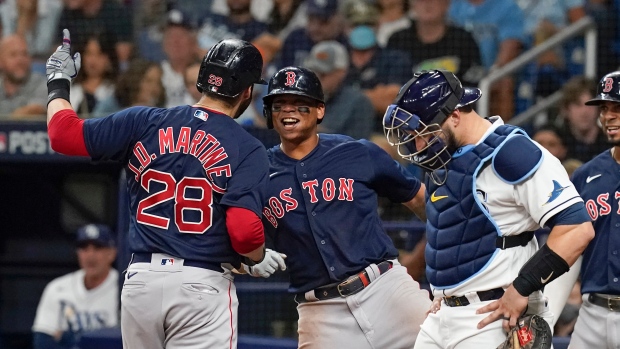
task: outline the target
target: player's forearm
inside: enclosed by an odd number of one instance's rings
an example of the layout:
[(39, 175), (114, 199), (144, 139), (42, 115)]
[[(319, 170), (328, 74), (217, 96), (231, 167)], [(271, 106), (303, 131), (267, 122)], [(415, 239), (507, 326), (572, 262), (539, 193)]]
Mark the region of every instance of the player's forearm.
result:
[(585, 249), (589, 243), (594, 237), (595, 232), (591, 222), (586, 222), (576, 225), (556, 225), (552, 230), (547, 240), (547, 244), (551, 250), (552, 250), (565, 260), (568, 264), (572, 266)]
[(413, 199), (407, 202), (403, 203), (403, 205), (416, 214), (419, 219), (424, 222), (426, 221), (425, 204), (425, 186), (426, 185), (422, 184), (419, 190), (416, 194)]
[(73, 110), (73, 109), (71, 105), (68, 101), (61, 98), (57, 98), (49, 102), (47, 108), (47, 123), (49, 127), (50, 122), (55, 114), (60, 110), (69, 109)]

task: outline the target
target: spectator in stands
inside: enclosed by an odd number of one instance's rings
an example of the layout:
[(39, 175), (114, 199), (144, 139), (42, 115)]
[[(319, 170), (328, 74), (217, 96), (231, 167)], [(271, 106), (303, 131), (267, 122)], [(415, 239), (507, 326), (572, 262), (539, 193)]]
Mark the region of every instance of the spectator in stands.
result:
[(562, 88), (562, 98), (560, 102), (560, 115), (557, 122), (562, 127), (564, 140), (568, 149), (568, 157), (577, 159), (583, 162), (587, 162), (608, 148), (607, 138), (598, 123), (599, 112), (598, 107), (585, 105), (585, 102), (593, 98), (596, 94), (596, 82), (583, 76), (577, 76), (572, 78)]
[(46, 81), (45, 77), (37, 73), (31, 73), (31, 58), (29, 54), (26, 39), (22, 36), (15, 34), (4, 37), (0, 42), (0, 119), (31, 117), (36, 117), (45, 118), (46, 108), (47, 102)]
[(449, 24), (447, 20), (447, 14), (450, 4), (450, 0), (412, 0), (413, 9), (417, 15), (411, 26), (392, 35), (386, 47), (407, 52), (413, 64), (412, 71), (443, 69), (453, 72), (466, 86), (476, 86), (485, 71), (482, 65), (479, 47), (471, 33), (461, 28)]
[[(485, 68), (490, 71), (503, 66), (515, 58), (521, 53), (524, 40), (524, 19), (523, 12), (514, 0), (452, 0), (448, 13), (448, 17), (453, 23), (466, 29), (475, 37), (480, 49), (482, 62)], [(499, 115), (507, 121), (514, 113), (515, 82), (513, 77), (509, 76), (498, 81), (492, 86), (490, 100), (490, 115)]]
[(139, 59), (134, 59), (130, 64), (128, 69), (119, 76), (115, 91), (115, 100), (119, 102), (116, 110), (124, 109), (132, 106), (165, 107), (166, 101), (166, 96), (162, 81), (163, 72), (159, 64)]
[(597, 28), (597, 35), (596, 64), (597, 76), (602, 76), (608, 72), (618, 70), (620, 63), (620, 0), (586, 0), (586, 13), (593, 18)]
[(273, 7), (267, 22), (267, 31), (262, 34), (252, 42), (262, 53), (265, 64), (270, 63), (279, 53), (286, 38), (293, 30), (305, 27), (307, 23), (306, 8), (306, 3), (302, 0), (274, 0)]
[(202, 97), (202, 93), (198, 91), (196, 86), (198, 74), (200, 69), (200, 64), (201, 63), (197, 62), (192, 64), (187, 67), (184, 74), (184, 78), (185, 86), (187, 91), (186, 96), (188, 97), (185, 104), (193, 105)]
[(550, 153), (561, 161), (569, 176), (580, 166), (584, 163), (582, 161), (568, 157), (568, 148), (566, 142), (566, 138), (563, 131), (557, 127), (551, 124), (548, 124), (541, 127), (533, 134), (532, 139), (536, 141), (550, 152)]
[(214, 14), (207, 16), (198, 32), (198, 44), (202, 51), (206, 54), (210, 47), (221, 40), (231, 38), (236, 38), (251, 42), (263, 33), (267, 31), (267, 24), (256, 20), (253, 16), (250, 10), (250, 0), (227, 0), (227, 4), (229, 12), (228, 16)]
[(158, 0), (142, 0), (134, 3), (136, 9), (134, 21), (136, 28), (136, 38), (135, 42), (139, 57), (150, 61), (161, 62), (166, 59), (163, 50), (162, 43), (167, 19), (166, 15), (168, 8), (166, 1)]
[(127, 7), (115, 0), (64, 0), (65, 6), (60, 17), (58, 29), (55, 33), (61, 33), (64, 28), (68, 29), (72, 34), (72, 44), (80, 47), (84, 47), (87, 40), (94, 34), (99, 34), (103, 32), (110, 32), (109, 40), (115, 47), (120, 69), (123, 70), (127, 68), (131, 55), (133, 47), (133, 31), (131, 9)]
[[(517, 0), (518, 4), (524, 12), (525, 20), (526, 48), (529, 49), (542, 43), (568, 25), (577, 21), (585, 16), (585, 0), (561, 0), (549, 1), (527, 0)], [(536, 95), (545, 97), (558, 90), (566, 80), (569, 73), (567, 58), (570, 59), (562, 46), (546, 52), (537, 59), (534, 75)], [(575, 42), (570, 45), (563, 45), (577, 47)], [(582, 64), (582, 61), (577, 63)]]
[(2, 23), (4, 35), (18, 34), (24, 36), (27, 40), (30, 53), (35, 59), (40, 58), (47, 59), (51, 51), (55, 49), (52, 45), (53, 34), (56, 30), (62, 9), (62, 0), (7, 0), (0, 3), (0, 15), (2, 18)]
[(373, 106), (366, 96), (357, 88), (344, 84), (349, 65), (349, 58), (346, 48), (336, 41), (324, 41), (313, 47), (304, 64), (305, 67), (315, 72), (321, 82), (325, 97), (325, 115), (319, 127), (319, 132), (344, 134), (357, 139), (370, 137), (373, 123)]
[(282, 47), (281, 54), (279, 61), (276, 65), (280, 68), (288, 66), (301, 66), (314, 45), (322, 41), (335, 40), (342, 44), (346, 44), (346, 38), (343, 33), (343, 19), (339, 9), (339, 5), (338, 0), (305, 0), (307, 7), (307, 23), (305, 28), (300, 28), (293, 31), (288, 35)]
[(345, 15), (348, 26), (352, 28), (348, 35), (350, 62), (345, 84), (360, 88), (373, 104), (375, 116), (375, 130), (382, 132), (381, 121), (386, 109), (398, 93), (400, 87), (408, 81), (412, 75), (411, 64), (406, 54), (402, 52), (379, 47), (374, 29), (378, 22), (378, 13), (371, 10), (362, 10), (366, 7), (373, 7), (359, 3)]
[(377, 40), (380, 47), (386, 47), (391, 36), (395, 33), (410, 27), (411, 23), (410, 19), (408, 16), (410, 4), (410, 0), (379, 0), (377, 1), (380, 11), (379, 23), (377, 31)]
[(188, 66), (196, 62), (198, 55), (195, 32), (192, 24), (184, 13), (178, 10), (171, 10), (168, 14), (167, 24), (164, 31), (163, 48), (166, 58), (161, 64), (163, 72), (162, 82), (166, 92), (166, 108), (182, 105), (186, 104), (187, 99), (184, 78), (184, 74)]
[(40, 300), (32, 329), (33, 335), (34, 349), (59, 349), (63, 348), (72, 349), (78, 344), (81, 334), (85, 331), (117, 326), (119, 318), (119, 283), (118, 272), (111, 267), (116, 257), (116, 250), (112, 232), (109, 227), (102, 225), (89, 224), (77, 230), (77, 256), (80, 269), (76, 271), (52, 280), (46, 287)]
[(118, 73), (118, 61), (114, 44), (105, 32), (100, 34), (94, 34), (87, 38), (84, 46), (76, 46), (76, 52), (80, 52), (82, 56), (82, 73), (77, 76), (71, 86), (71, 93), (70, 98), (72, 106), (81, 118), (102, 117), (118, 109), (106, 109), (113, 103), (108, 99), (114, 99), (115, 84)]

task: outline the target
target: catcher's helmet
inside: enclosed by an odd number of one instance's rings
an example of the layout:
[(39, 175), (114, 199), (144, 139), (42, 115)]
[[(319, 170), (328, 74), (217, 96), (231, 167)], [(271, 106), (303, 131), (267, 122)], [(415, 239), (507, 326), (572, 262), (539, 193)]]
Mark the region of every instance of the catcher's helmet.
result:
[(227, 39), (219, 42), (210, 49), (203, 59), (199, 72), (196, 87), (201, 93), (206, 90), (219, 95), (230, 97), (235, 97), (245, 89), (255, 83), (262, 84), (267, 84), (261, 78), (263, 63), (262, 57), (258, 49), (249, 42), (237, 39)]
[(620, 103), (620, 71), (616, 71), (608, 74), (601, 78), (597, 87), (597, 94), (594, 98), (590, 100), (585, 103), (587, 105), (599, 105), (605, 102), (605, 101), (618, 102)]
[[(441, 125), (448, 115), (458, 108), (471, 104), (480, 98), (481, 94), (480, 90), (476, 88), (464, 88), (459, 80), (453, 73), (443, 70), (419, 71), (402, 87), (392, 105), (387, 108), (383, 121), (383, 125), (386, 136), (391, 145), (397, 146), (399, 155), (425, 169), (432, 171), (439, 169), (445, 169), (451, 158), (445, 143), (439, 136), (442, 132)], [(418, 136), (425, 139), (425, 146), (420, 149), (416, 149), (415, 140)], [(431, 178), (440, 185), (439, 180), (431, 172)]]
[[(324, 95), (321, 83), (315, 73), (309, 69), (298, 67), (285, 67), (278, 71), (270, 80), (268, 86), (268, 94), (263, 99), (264, 106), (263, 113), (266, 119), (268, 128), (273, 128), (271, 104), (276, 95), (290, 94), (308, 97), (324, 104)], [(323, 119), (318, 119), (319, 124)]]

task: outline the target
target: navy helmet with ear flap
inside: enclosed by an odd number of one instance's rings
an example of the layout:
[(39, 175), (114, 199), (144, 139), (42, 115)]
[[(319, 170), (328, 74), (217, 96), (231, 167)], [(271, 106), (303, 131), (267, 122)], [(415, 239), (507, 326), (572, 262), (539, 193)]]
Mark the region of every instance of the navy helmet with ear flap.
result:
[(597, 95), (593, 99), (589, 100), (584, 104), (588, 105), (599, 105), (604, 103), (605, 101), (618, 102), (620, 103), (620, 71), (616, 71), (611, 73), (606, 74), (599, 82), (597, 86)]
[[(445, 179), (435, 177), (434, 170), (445, 169), (451, 158), (446, 144), (440, 136), (443, 132), (441, 126), (447, 117), (456, 109), (471, 104), (480, 98), (481, 92), (476, 88), (464, 88), (459, 80), (453, 73), (444, 70), (419, 71), (400, 90), (392, 105), (387, 108), (383, 121), (384, 132), (390, 144), (397, 147), (399, 155), (405, 159), (431, 172), (431, 179), (441, 185)], [(422, 140), (418, 143), (424, 145), (416, 149), (416, 138)]]
[(222, 96), (231, 97), (235, 97), (240, 94), (243, 90), (254, 84), (267, 84), (261, 77), (263, 66), (263, 59), (258, 49), (249, 42), (237, 39), (225, 39), (214, 45), (205, 56), (201, 64), (196, 86), (199, 92), (209, 91)]
[[(271, 105), (276, 96), (290, 94), (302, 96), (310, 98), (320, 103), (324, 103), (324, 94), (320, 80), (314, 72), (306, 68), (296, 67), (286, 67), (279, 70), (270, 80), (268, 86), (268, 93), (263, 99), (263, 113), (267, 123), (268, 128), (272, 129), (273, 125)], [(319, 119), (317, 123), (321, 123), (322, 119)]]

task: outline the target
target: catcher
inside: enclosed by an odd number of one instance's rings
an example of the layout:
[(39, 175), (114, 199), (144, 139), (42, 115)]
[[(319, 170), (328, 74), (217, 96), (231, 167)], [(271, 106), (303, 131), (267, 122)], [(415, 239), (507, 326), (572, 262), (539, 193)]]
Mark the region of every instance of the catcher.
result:
[[(532, 140), (519, 128), (504, 124), (498, 115), (484, 120), (471, 106), (482, 95), (479, 89), (463, 88), (460, 81), (447, 70), (420, 71), (402, 88), (394, 103), (387, 110), (384, 117), (384, 127), (388, 140), (397, 147), (401, 156), (428, 171), (426, 183), (427, 244), (425, 250), (426, 272), (434, 297), (442, 301), (439, 310), (430, 313), (423, 323), (414, 348), (435, 349), (495, 348), (506, 340), (506, 332), (515, 327), (527, 342), (528, 333), (535, 338), (541, 323), (538, 317), (518, 320), (524, 313), (540, 315), (551, 323), (553, 316), (546, 306), (541, 289), (562, 274), (566, 273), (594, 236), (594, 231), (583, 202), (558, 159)], [(542, 226), (552, 228), (547, 244), (539, 247), (533, 232)]]

